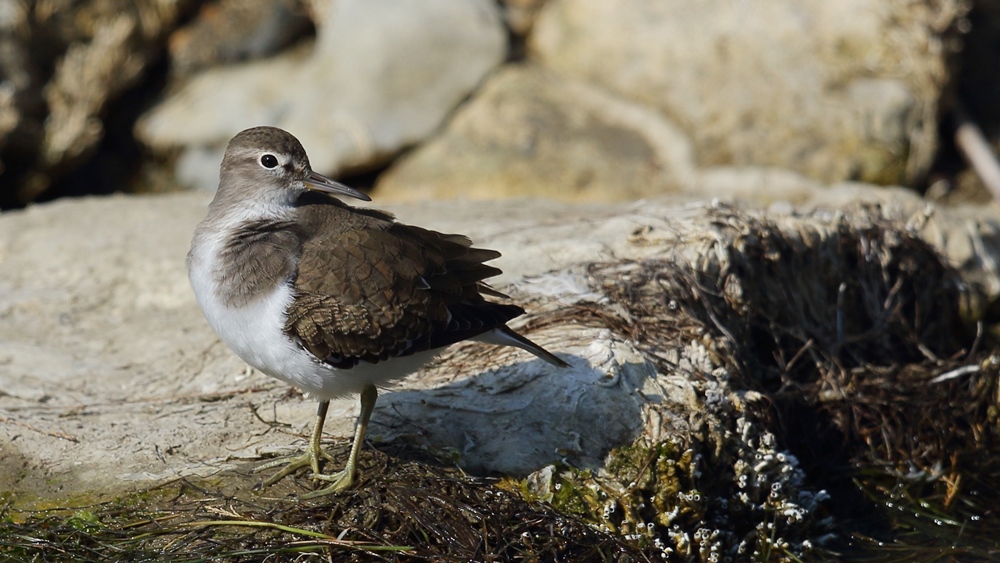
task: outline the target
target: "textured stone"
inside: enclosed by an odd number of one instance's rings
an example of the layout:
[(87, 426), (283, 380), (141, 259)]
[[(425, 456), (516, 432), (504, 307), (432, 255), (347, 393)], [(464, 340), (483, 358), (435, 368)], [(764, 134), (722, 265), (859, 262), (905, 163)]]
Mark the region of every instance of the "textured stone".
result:
[(123, 0), (107, 0), (32, 2), (6, 0), (0, 4), (0, 94), (0, 160), (5, 166), (0, 172), (0, 206), (34, 201), (94, 153), (106, 135), (105, 118), (111, 104), (129, 88), (136, 85), (149, 65), (159, 56), (158, 48), (190, 1), (137, 3)]
[[(441, 125), (448, 113), (477, 86), (484, 76), (504, 59), (507, 39), (495, 5), (487, 0), (347, 0), (333, 2), (318, 25), (318, 37), (314, 47), (236, 66), (213, 69), (200, 74), (150, 112), (137, 125), (137, 135), (154, 150), (168, 150), (179, 146), (187, 150), (216, 152), (220, 157), (227, 141), (239, 130), (256, 125), (274, 125), (293, 132), (308, 148), (313, 168), (328, 174), (380, 165), (402, 148), (421, 141)], [(217, 166), (185, 169), (182, 181), (199, 186), (216, 186)]]
[(783, 2), (779, 0), (672, 2), (577, 0), (551, 0), (542, 10), (531, 37), (534, 56), (553, 69), (589, 80), (665, 113), (691, 135), (700, 166), (774, 166), (797, 171), (824, 182), (859, 180), (888, 184), (912, 182), (926, 172), (935, 153), (938, 100), (947, 79), (943, 36), (962, 13), (964, 3), (957, 0), (929, 2), (890, 2), (867, 0)]
[[(183, 475), (203, 474), (234, 466), (239, 460), (302, 449), (297, 433), (309, 432), (316, 402), (288, 396), (288, 386), (257, 372), (247, 373), (244, 365), (216, 338), (198, 309), (186, 279), (185, 256), (195, 224), (203, 217), (208, 200), (205, 194), (176, 194), (163, 196), (90, 198), (40, 205), (0, 216), (0, 492), (18, 491), (31, 497), (128, 489)], [(497, 264), (506, 270), (499, 286), (569, 261), (584, 259), (610, 244), (627, 247), (628, 222), (611, 222), (604, 228), (595, 228), (589, 241), (569, 241), (562, 232), (557, 236), (580, 251), (545, 257), (545, 245), (531, 243), (531, 252), (517, 250), (528, 240), (548, 239), (553, 233), (529, 227), (571, 212), (552, 204), (525, 211), (507, 203), (506, 221), (488, 220), (498, 205), (475, 207), (456, 203), (399, 209), (403, 220), (443, 230), (463, 232), (507, 254)], [(386, 408), (405, 408), (408, 400), (423, 400), (416, 390), (437, 387), (440, 381), (400, 383), (412, 394), (396, 399), (386, 392), (375, 413), (373, 436), (410, 431), (440, 417), (449, 407), (429, 408), (407, 425), (386, 429)], [(334, 436), (350, 436), (357, 413), (357, 397), (348, 397), (332, 403), (325, 430)], [(293, 424), (294, 433), (272, 432), (247, 404)], [(551, 392), (567, 394), (574, 380), (561, 375)], [(589, 341), (576, 343), (582, 358), (600, 352)], [(467, 459), (473, 466), (490, 467), (490, 457), (477, 457), (473, 451)], [(518, 354), (503, 356), (510, 364), (535, 367)], [(532, 470), (530, 457), (510, 455), (524, 471)], [(459, 373), (472, 377), (486, 370), (471, 364)], [(637, 421), (620, 421), (618, 429), (635, 428)], [(534, 332), (536, 337), (551, 342), (551, 331)], [(593, 371), (580, 372), (580, 381), (594, 379)], [(525, 233), (520, 239), (510, 239), (508, 231)], [(552, 452), (528, 454), (552, 460)], [(606, 339), (606, 346), (619, 345), (619, 340)], [(482, 381), (502, 377), (503, 369)], [(563, 440), (559, 433), (544, 439)], [(503, 365), (490, 359), (490, 367)]]
[(175, 76), (185, 76), (207, 67), (269, 56), (308, 36), (312, 23), (302, 0), (223, 0), (204, 4), (194, 20), (172, 34), (169, 43), (171, 73)]
[[(0, 215), (0, 490), (32, 498), (121, 491), (187, 475), (212, 473), (267, 454), (288, 453), (302, 449), (313, 419), (316, 402), (289, 395), (287, 385), (246, 368), (215, 336), (199, 312), (187, 283), (184, 258), (194, 226), (205, 213), (206, 194), (174, 194), (169, 196), (88, 198), (43, 205)], [(547, 326), (526, 331), (532, 339), (569, 358), (575, 369), (552, 374), (521, 351), (467, 343), (448, 349), (446, 363), (432, 365), (383, 394), (372, 420), (371, 437), (423, 444), (435, 451), (454, 449), (469, 469), (522, 473), (568, 458), (586, 468), (600, 464), (603, 452), (642, 433), (654, 441), (677, 435), (686, 414), (699, 408), (696, 378), (656, 373), (635, 346), (616, 332), (543, 321), (578, 302), (600, 298), (588, 285), (587, 266), (669, 258), (710, 265), (714, 255), (706, 251), (724, 233), (713, 222), (713, 204), (659, 200), (635, 205), (571, 205), (553, 202), (437, 202), (394, 207), (401, 220), (444, 231), (467, 233), (481, 245), (504, 252), (496, 264), (505, 270), (495, 285), (532, 304), (533, 322)], [(823, 206), (850, 207), (849, 201), (873, 200), (903, 217), (914, 216), (913, 226), (960, 267), (972, 293), (997, 297), (1000, 224), (993, 209), (925, 210), (926, 203), (904, 192), (856, 186), (852, 189), (822, 190)], [(350, 437), (358, 404), (354, 397), (333, 401), (326, 427), (328, 435)], [(827, 231), (839, 215), (820, 212), (814, 216), (788, 215), (775, 221)], [(663, 353), (694, 362), (691, 352), (672, 350)], [(265, 419), (289, 424), (290, 431), (277, 432)]]
[(441, 197), (479, 199), (538, 196), (568, 200), (601, 201), (630, 200), (673, 191), (690, 183), (694, 170), (688, 141), (678, 129), (656, 112), (580, 81), (568, 80), (536, 66), (509, 66), (494, 75), (475, 97), (456, 114), (442, 134), (408, 154), (380, 177), (375, 189), (376, 197), (397, 201), (422, 201)]

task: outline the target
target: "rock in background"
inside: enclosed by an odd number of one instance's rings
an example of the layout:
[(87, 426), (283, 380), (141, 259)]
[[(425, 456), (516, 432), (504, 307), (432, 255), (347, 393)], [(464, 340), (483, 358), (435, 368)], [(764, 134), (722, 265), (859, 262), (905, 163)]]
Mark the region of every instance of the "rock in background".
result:
[(510, 65), (494, 74), (473, 99), (459, 109), (444, 132), (399, 160), (378, 180), (377, 197), (403, 201), (422, 201), (439, 197), (481, 199), (538, 195), (569, 200), (600, 201), (634, 199), (682, 189), (691, 183), (694, 167), (689, 143), (682, 132), (655, 110), (612, 95), (584, 81), (567, 79), (534, 64)]
[(293, 132), (308, 149), (314, 169), (329, 174), (381, 165), (398, 150), (421, 141), (442, 125), (444, 119), (506, 55), (506, 35), (496, 7), (487, 0), (376, 0), (350, 0), (331, 3), (318, 24), (318, 38), (312, 46), (267, 59), (200, 73), (148, 114), (138, 123), (137, 135), (154, 150), (183, 147), (177, 172), (181, 183), (214, 190), (224, 147), (235, 132), (255, 125), (275, 125)]
[(395, 163), (376, 183), (376, 196), (404, 200), (432, 197), (505, 197), (531, 193), (564, 199), (621, 200), (676, 191), (700, 192), (724, 176), (746, 185), (755, 184), (762, 170), (794, 172), (820, 182), (860, 181), (881, 184), (920, 185), (935, 158), (938, 140), (938, 119), (949, 78), (949, 56), (967, 5), (961, 2), (914, 3), (861, 0), (844, 3), (721, 2), (673, 3), (634, 1), (614, 3), (551, 0), (540, 10), (528, 36), (527, 68), (495, 74), (438, 136)]
[[(27, 2), (19, 0), (0, 1), (0, 206), (29, 202), (43, 196), (53, 183), (73, 173), (91, 158), (105, 137), (110, 105), (127, 89), (134, 86), (142, 79), (144, 71), (160, 57), (165, 37), (192, 2), (137, 2), (118, 0)], [(95, 177), (88, 180), (97, 184), (101, 179)]]
[(215, 66), (271, 56), (282, 49), (293, 45), (304, 37), (308, 37), (313, 26), (307, 4), (302, 0), (222, 0), (218, 2), (202, 3), (198, 15), (189, 23), (172, 34), (168, 44), (170, 71), (175, 79), (181, 80), (198, 71)]
[[(287, 128), (303, 140), (317, 169), (335, 175), (376, 173), (355, 180), (375, 187), (381, 199), (541, 195), (572, 200), (611, 201), (679, 191), (699, 192), (722, 177), (749, 185), (765, 171), (777, 178), (793, 173), (823, 185), (849, 181), (924, 187), (957, 174), (948, 121), (957, 95), (968, 99), (973, 118), (984, 118), (990, 139), (997, 136), (987, 100), (995, 98), (996, 83), (982, 78), (997, 18), (986, 0), (800, 2), (793, 5), (776, 1), (671, 3), (633, 0), (610, 4), (588, 0), (473, 0), (377, 0), (196, 0), (140, 4), (100, 0), (38, 3), (4, 0), (0, 8), (0, 207), (68, 194), (196, 188), (214, 190), (217, 164), (227, 139), (243, 128), (267, 123)], [(973, 61), (962, 60), (965, 34)]]
[(580, 77), (662, 112), (682, 125), (693, 140), (698, 161), (706, 165), (765, 165), (792, 169), (824, 182), (855, 180), (885, 184), (910, 184), (927, 171), (934, 156), (939, 98), (948, 78), (942, 35), (962, 12), (961, 1), (891, 2), (872, 0), (782, 2), (778, 0), (677, 2), (551, 0), (542, 11), (531, 38), (534, 55), (547, 66), (571, 76)]

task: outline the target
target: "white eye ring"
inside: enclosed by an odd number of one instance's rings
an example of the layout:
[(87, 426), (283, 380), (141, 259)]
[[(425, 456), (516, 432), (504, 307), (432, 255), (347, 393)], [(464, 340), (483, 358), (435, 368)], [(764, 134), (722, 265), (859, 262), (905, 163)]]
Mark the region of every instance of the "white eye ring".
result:
[(268, 169), (272, 169), (278, 166), (278, 159), (272, 154), (267, 153), (260, 157), (260, 164), (264, 167)]

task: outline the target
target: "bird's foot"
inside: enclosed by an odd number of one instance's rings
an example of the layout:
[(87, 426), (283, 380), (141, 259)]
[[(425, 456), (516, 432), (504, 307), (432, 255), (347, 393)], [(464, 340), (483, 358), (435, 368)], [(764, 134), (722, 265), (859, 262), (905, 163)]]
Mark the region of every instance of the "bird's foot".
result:
[(354, 481), (354, 471), (349, 467), (341, 471), (333, 474), (321, 474), (317, 473), (313, 475), (314, 479), (325, 481), (333, 483), (329, 486), (306, 494), (300, 495), (300, 499), (310, 499), (341, 492), (350, 487)]
[(328, 453), (321, 449), (314, 450), (310, 447), (307, 451), (300, 455), (280, 458), (264, 463), (254, 468), (253, 471), (255, 473), (286, 464), (284, 468), (263, 482), (260, 487), (266, 487), (272, 485), (287, 476), (305, 467), (310, 467), (315, 475), (320, 475), (319, 465), (321, 457), (331, 461), (334, 459)]

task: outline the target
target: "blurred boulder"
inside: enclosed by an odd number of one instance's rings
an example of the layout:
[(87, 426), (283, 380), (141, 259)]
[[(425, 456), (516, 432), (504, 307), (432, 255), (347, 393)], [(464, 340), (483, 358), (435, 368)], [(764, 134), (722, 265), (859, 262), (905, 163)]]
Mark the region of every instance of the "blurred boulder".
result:
[(176, 77), (184, 77), (207, 67), (269, 56), (311, 34), (312, 23), (306, 5), (300, 0), (222, 0), (203, 5), (196, 18), (189, 24), (172, 34), (169, 41), (169, 50), (171, 73)]
[(292, 131), (308, 149), (314, 169), (329, 174), (383, 165), (396, 152), (427, 137), (506, 55), (506, 34), (495, 3), (485, 0), (423, 0), (419, 2), (400, 0), (342, 0), (320, 7), (315, 46), (293, 50), (275, 57), (235, 66), (214, 68), (198, 75), (148, 113), (137, 123), (137, 136), (152, 149), (163, 153), (182, 147), (177, 175), (183, 184), (215, 188), (219, 163), (228, 139), (246, 127), (271, 124)]
[(885, 2), (878, 0), (807, 0), (791, 3), (778, 0), (674, 2), (575, 0), (551, 0), (542, 8), (531, 38), (532, 55), (551, 68), (598, 84), (662, 112), (678, 123), (692, 136), (699, 165), (786, 167), (825, 182), (859, 180), (884, 184), (911, 183), (928, 171), (936, 146), (938, 103), (947, 78), (945, 39), (967, 8), (967, 2), (952, 0), (925, 2)]
[(539, 12), (546, 0), (501, 0), (501, 4), (503, 9), (503, 17), (506, 24), (512, 35), (519, 38), (523, 38), (529, 34), (533, 26)]
[(137, 83), (148, 66), (157, 59), (164, 38), (191, 1), (142, 3), (114, 0), (28, 2), (17, 0), (3, 0), (0, 4), (0, 122), (0, 205), (5, 206), (33, 201), (46, 192), (53, 183), (90, 157), (105, 136), (104, 118), (110, 104), (124, 91)]
[(418, 201), (439, 198), (491, 199), (534, 195), (565, 200), (600, 201), (630, 200), (673, 191), (691, 182), (694, 166), (688, 139), (666, 117), (652, 109), (621, 98), (584, 81), (568, 79), (533, 65), (510, 65), (495, 74), (465, 107), (458, 111), (441, 135), (414, 150), (381, 175), (375, 189), (379, 200)]

